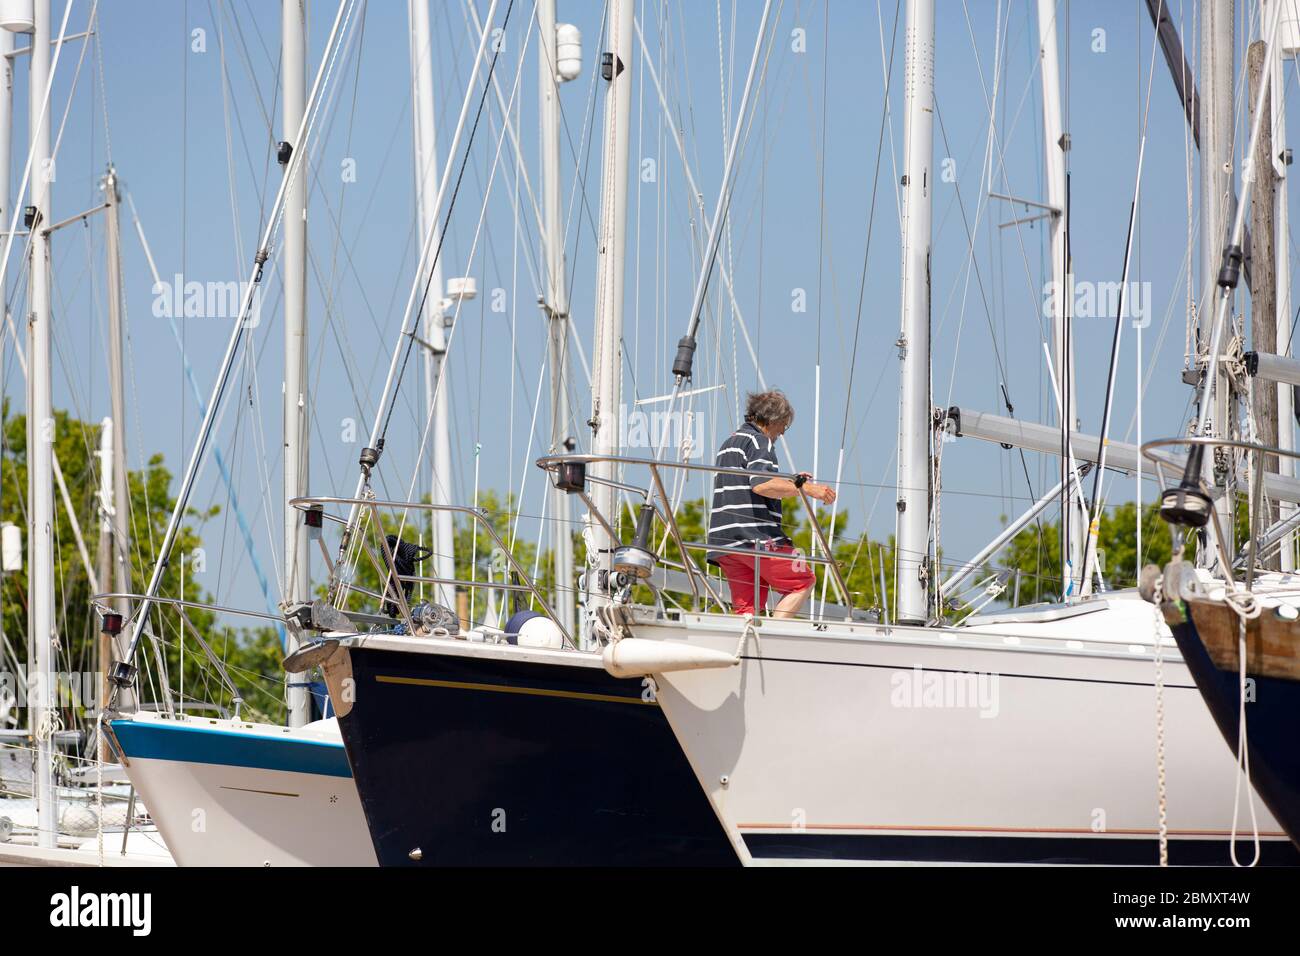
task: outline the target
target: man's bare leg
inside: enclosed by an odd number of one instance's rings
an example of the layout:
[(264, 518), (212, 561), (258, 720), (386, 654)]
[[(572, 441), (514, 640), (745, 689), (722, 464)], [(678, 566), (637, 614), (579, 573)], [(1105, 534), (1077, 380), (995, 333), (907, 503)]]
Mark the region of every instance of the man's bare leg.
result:
[(793, 618), (801, 609), (813, 588), (810, 586), (800, 590), (791, 592), (783, 596), (772, 615), (773, 618)]

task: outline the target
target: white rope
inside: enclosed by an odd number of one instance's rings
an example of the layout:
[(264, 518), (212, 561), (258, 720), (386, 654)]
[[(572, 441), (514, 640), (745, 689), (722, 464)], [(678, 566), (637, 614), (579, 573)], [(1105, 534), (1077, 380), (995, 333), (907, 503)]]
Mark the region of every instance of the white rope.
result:
[(1243, 865), (1237, 859), (1236, 851), (1242, 775), (1245, 779), (1255, 853), (1248, 867), (1256, 867), (1260, 858), (1259, 832), (1250, 777), (1248, 741), (1246, 721), (1246, 635), (1247, 621), (1260, 617), (1262, 609), (1253, 593), (1247, 590), (1227, 592), (1223, 600), (1239, 617), (1238, 646), (1239, 709), (1238, 716), (1237, 768), (1238, 773), (1235, 779), (1233, 819), (1230, 842), (1230, 857), (1235, 868)]
[(744, 614), (744, 623), (739, 641), (734, 656), (740, 661), (746, 642), (751, 635), (757, 640), (758, 635), (754, 620), (754, 613)]
[(1157, 594), (1152, 609), (1155, 619), (1154, 636), (1156, 743), (1156, 763), (1157, 779), (1159, 866), (1168, 867), (1168, 859), (1167, 786), (1164, 743), (1165, 739), (1163, 657), (1162, 619), (1158, 604), (1163, 601), (1163, 595)]
[(64, 729), (62, 716), (56, 708), (46, 710), (34, 731), (34, 735), (38, 742), (46, 743), (52, 740), (55, 734)]
[(98, 865), (102, 868), (104, 864), (103, 800), (103, 710), (102, 705), (97, 715), (96, 738), (96, 794), (96, 828)]

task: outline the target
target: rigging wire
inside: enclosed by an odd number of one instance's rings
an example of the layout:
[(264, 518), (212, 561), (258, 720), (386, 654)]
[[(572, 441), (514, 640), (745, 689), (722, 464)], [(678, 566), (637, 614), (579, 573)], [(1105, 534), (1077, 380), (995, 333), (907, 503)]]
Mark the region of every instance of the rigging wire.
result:
[[(818, 181), (818, 198), (819, 206), (817, 291), (818, 313), (816, 322), (813, 449), (813, 472), (818, 474), (819, 464), (821, 408), (822, 327), (824, 314), (823, 289), (825, 234), (825, 169), (828, 120), (829, 37), (830, 33), (829, 12), (829, 0), (823, 0), (823, 62), (821, 136)], [(823, 603), (825, 598), (826, 575), (823, 579)], [(805, 78), (808, 66), (805, 61)], [(834, 523), (832, 518), (832, 535)]]
[[(484, 229), (492, 188), (496, 178), (506, 137), (502, 136), (497, 139), (497, 146), (491, 156), (488, 179), (467, 262), (472, 267)], [(523, 64), (531, 34), (529, 32), (524, 43), (511, 92), (510, 105), (514, 104), (519, 91)], [(457, 300), (456, 311), (453, 315), (451, 325), (452, 333), (447, 342), (447, 356), (453, 354), (452, 348), (456, 340), (460, 314), (464, 300)], [(431, 413), (426, 415), (417, 459), (421, 461), (432, 425), (433, 418)], [(406, 493), (406, 501), (412, 500), (418, 472), (416, 472)], [(443, 389), (445, 382), (445, 377), (440, 377), (436, 389)], [(482, 335), (487, 322), (480, 321), (480, 335)], [(399, 531), (405, 525), (406, 515), (402, 515)], [(485, 377), (480, 370), (477, 380), (481, 383)], [(480, 356), (486, 351), (480, 341)], [(481, 400), (476, 407), (482, 408)]]
[[(210, 438), (221, 397), (225, 391), (240, 342), (246, 329), (245, 312), (252, 306), (252, 285), (243, 296), (239, 315), (227, 346), (212, 398), (205, 413), (198, 440), (191, 454), (160, 550), (159, 561), (155, 564), (145, 596), (131, 616), (139, 622), (131, 637), (128, 654), (133, 656), (162, 577), (197, 475), (203, 452)], [(327, 87), (339, 54), (340, 26), (347, 35), (356, 5), (349, 2), (340, 7), (330, 34), (325, 59), (317, 73), (308, 101), (308, 106), (295, 137), (301, 148), (308, 140), (317, 118), (320, 104), (318, 97), (323, 82)], [(284, 197), (288, 186), (302, 164), (291, 157), (289, 168), (282, 179), (259, 250), (259, 258), (253, 278), (260, 278), (265, 255), (269, 256), (269, 244), (282, 218)]]
[[(414, 328), (419, 328), (432, 283), (434, 266), (438, 264), (475, 138), (491, 86), (491, 82), (503, 45), (497, 45), (488, 68), (487, 81), (484, 85), (457, 176), (436, 248), (428, 269), (428, 274), (417, 310)], [(393, 393), (379, 437), (380, 447), (385, 440), (391, 418), (415, 341), (415, 333), (408, 333), (408, 340), (404, 357), (393, 389)], [(508, 27), (515, 0), (509, 0), (501, 29)]]
[[(854, 380), (861, 332), (865, 290), (877, 203), (879, 175), (882, 156), (886, 122), (889, 114), (889, 105), (898, 27), (900, 20), (901, 0), (896, 0), (894, 29), (891, 34), (891, 39), (882, 104), (871, 199), (867, 223), (867, 230), (854, 328), (854, 332), (846, 385), (846, 392), (840, 439), (840, 449), (844, 448), (851, 408)], [(881, 379), (877, 375), (877, 387)]]

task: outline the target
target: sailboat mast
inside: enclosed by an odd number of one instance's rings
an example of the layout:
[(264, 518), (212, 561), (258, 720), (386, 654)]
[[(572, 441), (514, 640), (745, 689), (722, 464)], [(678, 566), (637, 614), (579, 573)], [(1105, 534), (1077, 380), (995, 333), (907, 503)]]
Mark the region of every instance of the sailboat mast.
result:
[[(123, 365), (122, 276), (120, 254), (120, 194), (115, 170), (111, 165), (102, 183), (106, 206), (106, 230), (105, 234), (109, 329), (107, 344), (111, 418), (109, 455), (102, 461), (102, 467), (111, 473), (111, 482), (106, 482), (107, 497), (108, 567), (101, 575), (101, 585), (120, 593), (131, 592), (131, 573), (129, 542), (127, 531), (129, 514), (128, 479), (125, 450), (126, 444), (126, 425)], [(128, 642), (125, 634), (119, 634), (112, 638), (115, 660), (124, 660)], [(118, 697), (118, 706), (125, 711), (134, 708), (134, 691), (126, 687)], [(129, 610), (127, 599), (116, 599), (111, 605), (125, 617)]]
[[(1276, 314), (1283, 322), (1283, 331), (1279, 332), (1276, 351), (1285, 357), (1292, 355), (1292, 337), (1288, 318), (1291, 314), (1288, 191), (1288, 166), (1276, 159), (1284, 155), (1287, 148), (1285, 114), (1285, 96), (1275, 92), (1270, 98), (1273, 121), (1273, 144), (1272, 155), (1276, 178), (1276, 195), (1275, 234), (1281, 250), (1275, 259)], [(1292, 387), (1280, 383), (1277, 388), (1278, 410), (1278, 448), (1292, 450), (1295, 446), (1294, 393)], [(1279, 569), (1285, 572), (1295, 571), (1294, 531), (1284, 537), (1281, 545)], [(1277, 49), (1268, 67), (1272, 73), (1272, 91), (1284, 90), (1283, 49)], [(1295, 473), (1295, 460), (1288, 456), (1279, 456), (1278, 469), (1283, 476), (1293, 477)], [(1294, 506), (1282, 502), (1279, 516), (1284, 519), (1294, 512)]]
[[(0, 222), (6, 229), (11, 220), (13, 207), (10, 198), (10, 165), (13, 113), (13, 90), (14, 68), (13, 64), (14, 36), (9, 30), (0, 28)], [(0, 328), (0, 397), (4, 396), (4, 356), (5, 328)], [(8, 308), (0, 305), (0, 322), (8, 324)], [(9, 568), (0, 563), (0, 582), (2, 582)], [(4, 636), (3, 614), (0, 614), (0, 644)], [(7, 274), (7, 270), (0, 266), (0, 274)], [(0, 603), (4, 597), (0, 591)]]
[(29, 121), (32, 160), (31, 195), (38, 219), (31, 225), (28, 334), (29, 378), (27, 442), (29, 477), (29, 668), (34, 662), (36, 689), (30, 713), (37, 751), (35, 790), (38, 812), (39, 846), (52, 848), (56, 845), (58, 812), (53, 777), (52, 705), (54, 688), (53, 643), (55, 639), (53, 531), (53, 445), (55, 440), (51, 382), (50, 237), (44, 228), (51, 220), (53, 168), (51, 162), (49, 112), (45, 99), (50, 76), (51, 30), (49, 0), (35, 0), (30, 50)]
[(7, 225), (11, 219), (13, 209), (10, 194), (10, 163), (13, 115), (14, 57), (15, 42), (13, 33), (6, 29), (0, 29), (0, 155), (3, 159), (0, 163), (0, 223)]
[[(113, 516), (112, 511), (114, 459), (114, 425), (112, 417), (104, 417), (100, 424), (100, 446), (98, 451), (100, 484), (98, 494), (100, 522), (96, 561), (96, 574), (101, 589), (112, 590), (113, 558)], [(106, 674), (110, 672), (114, 655), (114, 641), (112, 636), (102, 632), (98, 637), (98, 665), (100, 673)], [(105, 761), (110, 757), (106, 742), (100, 734), (97, 746), (98, 759)], [(106, 708), (109, 702), (109, 688), (106, 683), (100, 694), (99, 707)]]
[[(306, 213), (308, 177), (304, 155), (295, 169), (285, 195), (283, 271), (284, 281), (283, 497), (284, 507), (284, 600), (290, 604), (310, 600), (310, 568), (307, 529), (297, 510), (286, 505), (290, 499), (308, 494), (308, 413), (306, 283), (307, 230)], [(287, 140), (302, 127), (306, 98), (305, 48), (306, 32), (304, 0), (282, 0), (282, 128), (291, 151), (299, 149), (303, 144)], [(303, 726), (311, 720), (310, 701), (303, 674), (287, 674), (287, 712), (289, 726)], [(296, 651), (296, 639), (288, 629), (286, 654)], [(282, 152), (281, 158), (285, 176), (291, 175), (290, 157)]]
[[(1235, 46), (1234, 41), (1235, 0), (1205, 0), (1202, 4), (1201, 44), (1200, 255), (1200, 299), (1197, 318), (1203, 347), (1207, 347), (1220, 289), (1215, 285), (1236, 204), (1233, 176)], [(1204, 373), (1213, 377), (1213, 391), (1209, 404), (1206, 434), (1228, 438), (1234, 401), (1229, 378), (1215, 359)], [(1232, 533), (1231, 496), (1221, 495), (1215, 504), (1220, 528), (1231, 539)], [(1215, 565), (1214, 547), (1197, 548), (1197, 564), (1207, 567)], [(1214, 454), (1205, 457), (1205, 480), (1214, 487)], [(1229, 296), (1228, 315), (1232, 315), (1232, 302)]]
[[(1224, 243), (1222, 265), (1215, 278), (1217, 288), (1202, 297), (1199, 319), (1213, 312), (1205, 354), (1205, 368), (1198, 386), (1198, 406), (1193, 434), (1200, 437), (1232, 438), (1236, 397), (1218, 371), (1220, 355), (1232, 314), (1232, 295), (1240, 277), (1245, 241), (1245, 204), (1236, 206)], [(1219, 223), (1209, 222), (1219, 198), (1230, 209), (1234, 198), (1230, 191), (1219, 197), (1207, 196), (1205, 179), (1222, 175), (1226, 191), (1232, 188), (1230, 163), (1221, 170), (1206, 167), (1210, 138), (1218, 135), (1222, 118), (1215, 111), (1219, 106), (1231, 109), (1231, 64), (1226, 68), (1227, 102), (1221, 103), (1226, 89), (1221, 84), (1224, 58), (1233, 54), (1230, 39), (1232, 3), (1204, 5), (1206, 40), (1203, 63), (1208, 80), (1202, 139), (1202, 238), (1217, 234), (1226, 218)], [(1213, 507), (1223, 537), (1218, 551), (1232, 551), (1232, 497), (1223, 494), (1217, 502), (1200, 487), (1215, 475), (1215, 456), (1205, 457), (1205, 444), (1193, 445), (1178, 486), (1164, 489), (1161, 499), (1161, 515), (1171, 523), (1204, 530)], [(1268, 97), (1273, 71), (1264, 70), (1256, 93), (1242, 173), (1244, 183), (1254, 183), (1256, 161), (1264, 119), (1264, 101)], [(1278, 4), (1267, 13), (1265, 63), (1274, 55), (1275, 39), (1283, 8)], [(1215, 559), (1204, 555), (1210, 548), (1200, 547), (1197, 556), (1198, 563), (1213, 570)], [(1205, 326), (1198, 321), (1198, 362)], [(1201, 277), (1203, 294), (1209, 282), (1209, 274)], [(1221, 43), (1226, 32), (1230, 42)], [(1203, 546), (1207, 542), (1201, 530)]]
[(934, 88), (934, 0), (908, 0), (905, 60), (905, 176), (903, 190), (903, 239), (901, 333), (897, 344), (900, 360), (900, 396), (895, 578), (896, 621), (918, 623), (928, 619), (929, 540), (931, 436), (930, 389), (930, 265), (933, 179), (932, 172)]
[[(1049, 221), (1052, 288), (1057, 291), (1052, 298), (1053, 364), (1061, 380), (1057, 384), (1063, 410), (1059, 417), (1063, 422), (1068, 418), (1069, 431), (1077, 430), (1073, 340), (1066, 327), (1066, 305), (1072, 294), (1073, 282), (1067, 257), (1066, 154), (1070, 143), (1063, 127), (1060, 90), (1056, 0), (1038, 0), (1038, 21), (1047, 199), (1053, 210)], [(1081, 552), (1084, 532), (1073, 481), (1068, 480), (1070, 463), (1068, 454), (1061, 457), (1062, 480), (1062, 527), (1069, 532), (1061, 536), (1062, 595), (1071, 592), (1074, 575), (1078, 574), (1083, 564)]]
[[(413, 139), (419, 234), (421, 243), (436, 227), (438, 183), (441, 168), (438, 164), (433, 92), (431, 33), (427, 0), (408, 0), (408, 17), (410, 28), (410, 64), (413, 87)], [(433, 504), (451, 504), (451, 459), (446, 385), (438, 386), (445, 372), (446, 332), (444, 317), (441, 257), (433, 262), (429, 297), (425, 309), (423, 328), (426, 414), (432, 418), (432, 459), (430, 499)], [(432, 537), (434, 577), (455, 579), (453, 514), (447, 511), (432, 512)], [(456, 609), (454, 585), (438, 584), (434, 593), (437, 602), (450, 609)]]
[[(595, 360), (591, 424), (593, 455), (613, 455), (619, 452), (618, 418), (621, 395), (623, 295), (626, 240), (629, 131), (631, 92), (631, 61), (634, 26), (632, 0), (611, 0), (607, 48), (601, 60), (602, 75), (609, 84), (605, 103), (603, 163), (597, 265)], [(594, 560), (589, 556), (585, 590), (589, 612), (610, 602), (608, 579), (602, 587), (599, 571), (612, 575), (612, 553), (617, 544), (589, 512), (585, 518), (588, 547), (596, 549)], [(597, 482), (592, 490), (593, 505), (617, 528), (618, 521), (616, 489)], [(616, 469), (607, 462), (592, 466), (593, 477), (608, 480), (616, 478)], [(584, 642), (589, 644), (588, 628), (583, 627)]]
[[(569, 307), (565, 273), (564, 237), (561, 219), (559, 75), (556, 0), (539, 0), (537, 7), (539, 38), (539, 99), (546, 280), (543, 310), (547, 318), (551, 396), (551, 455), (564, 451), (569, 415), (567, 392), (567, 328)], [(569, 494), (552, 486), (550, 507), (555, 580), (556, 584), (552, 606), (563, 628), (572, 634), (574, 618), (574, 598), (571, 583), (573, 572), (573, 549), (569, 521), (570, 515)]]

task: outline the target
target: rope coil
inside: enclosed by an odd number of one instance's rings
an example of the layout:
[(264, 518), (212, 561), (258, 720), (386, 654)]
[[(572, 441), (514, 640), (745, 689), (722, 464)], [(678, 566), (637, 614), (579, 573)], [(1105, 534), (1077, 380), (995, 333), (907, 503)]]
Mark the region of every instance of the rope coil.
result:
[(1252, 591), (1230, 591), (1224, 595), (1224, 602), (1237, 614), (1239, 622), (1238, 637), (1238, 688), (1239, 694), (1237, 760), (1237, 774), (1234, 787), (1233, 820), (1230, 841), (1230, 856), (1234, 867), (1244, 866), (1237, 858), (1236, 850), (1242, 775), (1245, 779), (1254, 846), (1254, 857), (1246, 867), (1254, 867), (1259, 863), (1261, 851), (1259, 833), (1250, 775), (1249, 750), (1246, 717), (1246, 639), (1247, 621), (1258, 618), (1262, 612), (1262, 607)]

